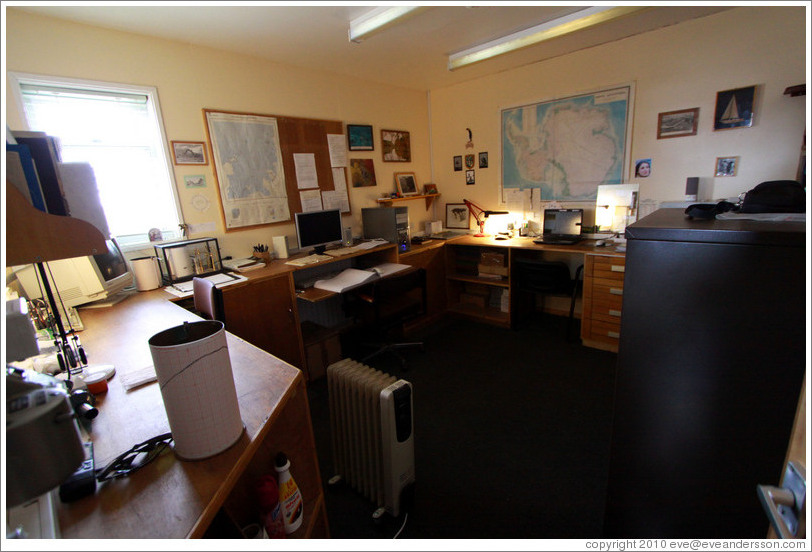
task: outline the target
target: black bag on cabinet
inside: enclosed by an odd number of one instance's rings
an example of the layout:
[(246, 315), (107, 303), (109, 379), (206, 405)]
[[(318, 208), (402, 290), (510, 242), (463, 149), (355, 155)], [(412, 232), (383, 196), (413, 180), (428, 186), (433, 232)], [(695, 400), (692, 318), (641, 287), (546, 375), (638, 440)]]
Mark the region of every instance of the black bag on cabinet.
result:
[(805, 199), (805, 188), (798, 181), (782, 180), (762, 182), (745, 194), (738, 211), (742, 213), (802, 213), (806, 212)]

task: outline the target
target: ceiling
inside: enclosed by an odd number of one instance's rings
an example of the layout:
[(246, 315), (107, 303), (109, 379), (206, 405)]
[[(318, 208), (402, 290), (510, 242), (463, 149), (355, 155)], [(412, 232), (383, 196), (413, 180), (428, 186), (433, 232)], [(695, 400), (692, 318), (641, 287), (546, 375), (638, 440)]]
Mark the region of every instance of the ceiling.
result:
[(586, 6), (511, 4), (469, 7), (459, 5), (427, 6), (423, 10), (359, 43), (348, 41), (349, 22), (375, 7), (368, 5), (277, 5), (273, 3), (250, 3), (246, 5), (137, 5), (108, 2), (82, 6), (22, 6), (15, 8), (48, 16), (252, 56), (321, 71), (331, 71), (359, 78), (419, 90), (430, 90), (466, 81), (721, 11), (731, 7), (678, 5), (651, 7), (613, 21), (451, 72), (447, 68), (447, 55), (579, 10)]

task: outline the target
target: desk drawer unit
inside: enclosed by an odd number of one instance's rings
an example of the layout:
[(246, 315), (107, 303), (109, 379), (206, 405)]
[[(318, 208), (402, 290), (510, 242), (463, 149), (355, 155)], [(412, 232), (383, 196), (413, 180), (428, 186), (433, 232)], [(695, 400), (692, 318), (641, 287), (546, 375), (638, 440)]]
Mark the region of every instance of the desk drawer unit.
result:
[(625, 257), (620, 257), (593, 255), (586, 255), (585, 265), (583, 301), (582, 338), (584, 345), (610, 351), (617, 352), (619, 341), (625, 267)]

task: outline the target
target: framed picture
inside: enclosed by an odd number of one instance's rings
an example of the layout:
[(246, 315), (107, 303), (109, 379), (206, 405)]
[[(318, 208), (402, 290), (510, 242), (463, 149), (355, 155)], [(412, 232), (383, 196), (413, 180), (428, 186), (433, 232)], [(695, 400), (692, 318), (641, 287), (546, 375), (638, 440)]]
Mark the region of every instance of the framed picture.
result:
[(373, 159), (350, 159), (350, 170), (351, 182), (353, 187), (368, 187), (377, 185), (375, 174)]
[(715, 176), (719, 177), (736, 176), (739, 164), (739, 155), (734, 157), (718, 157), (716, 160)]
[(428, 183), (424, 185), (424, 194), (426, 195), (430, 195), (437, 194), (438, 190), (436, 184), (432, 183)]
[(462, 167), (463, 163), (462, 156), (453, 156), (454, 171), (462, 171)]
[(474, 154), (469, 154), (465, 155), (465, 168), (468, 169), (473, 169), (475, 165), (475, 158)]
[(658, 118), (657, 139), (696, 135), (698, 123), (699, 108), (694, 108), (667, 112), (659, 113)]
[(202, 188), (206, 187), (206, 180), (205, 175), (184, 175), (183, 177), (184, 183), (186, 188)]
[(472, 168), (472, 170), (466, 170), (465, 173), (466, 184), (469, 185), (474, 185), (475, 183), (475, 172)]
[(174, 164), (179, 165), (208, 165), (208, 160), (206, 154), (206, 144), (203, 142), (193, 142), (171, 141), (172, 152), (173, 156)]
[(465, 203), (450, 203), (446, 205), (446, 228), (453, 229), (470, 229), (470, 213)]
[(479, 165), (479, 169), (488, 168), (488, 153), (486, 152), (480, 152), (478, 155)]
[(395, 173), (394, 176), (398, 193), (403, 196), (417, 195), (417, 188), (415, 174), (412, 172), (402, 172), (400, 173)]
[(755, 93), (756, 85), (747, 87), (718, 92), (716, 102), (714, 118), (714, 130), (720, 130), (744, 127), (751, 127), (753, 122)]
[(373, 151), (374, 149), (373, 133), (371, 125), (362, 125), (348, 124), (347, 129), (348, 147), (349, 151)]
[(381, 129), (381, 137), (383, 156), (383, 161), (390, 162), (411, 162), (410, 135), (408, 131), (390, 130)]

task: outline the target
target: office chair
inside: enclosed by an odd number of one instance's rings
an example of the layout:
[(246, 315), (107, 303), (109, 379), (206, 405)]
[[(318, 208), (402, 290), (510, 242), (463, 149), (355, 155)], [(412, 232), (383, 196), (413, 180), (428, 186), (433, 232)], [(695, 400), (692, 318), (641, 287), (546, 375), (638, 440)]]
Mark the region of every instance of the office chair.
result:
[[(406, 359), (398, 351), (407, 348), (423, 348), (423, 342), (402, 342), (394, 340), (402, 337), (405, 323), (426, 313), (426, 270), (421, 268), (407, 270), (375, 281), (370, 285), (357, 290), (353, 308), (355, 319), (361, 322), (362, 340), (362, 347), (374, 347), (373, 352), (363, 357), (360, 362), (364, 363), (385, 352), (391, 353), (399, 359), (403, 370), (407, 369)], [(370, 342), (370, 337), (378, 340)]]
[[(570, 276), (570, 269), (566, 263), (559, 261), (547, 261), (536, 259), (518, 258), (513, 261), (513, 274), (514, 284), (513, 289), (520, 293), (529, 294), (537, 294), (570, 297), (570, 304), (569, 315), (566, 333), (568, 340), (572, 340), (572, 333), (575, 303), (579, 290), (582, 286), (583, 264), (577, 267), (574, 278)], [(513, 304), (518, 305), (528, 304), (535, 305), (535, 301), (522, 301), (517, 299)]]
[(223, 321), (221, 302), (222, 300), (221, 293), (211, 281), (204, 278), (193, 277), (194, 310), (201, 316), (209, 320), (216, 320)]

